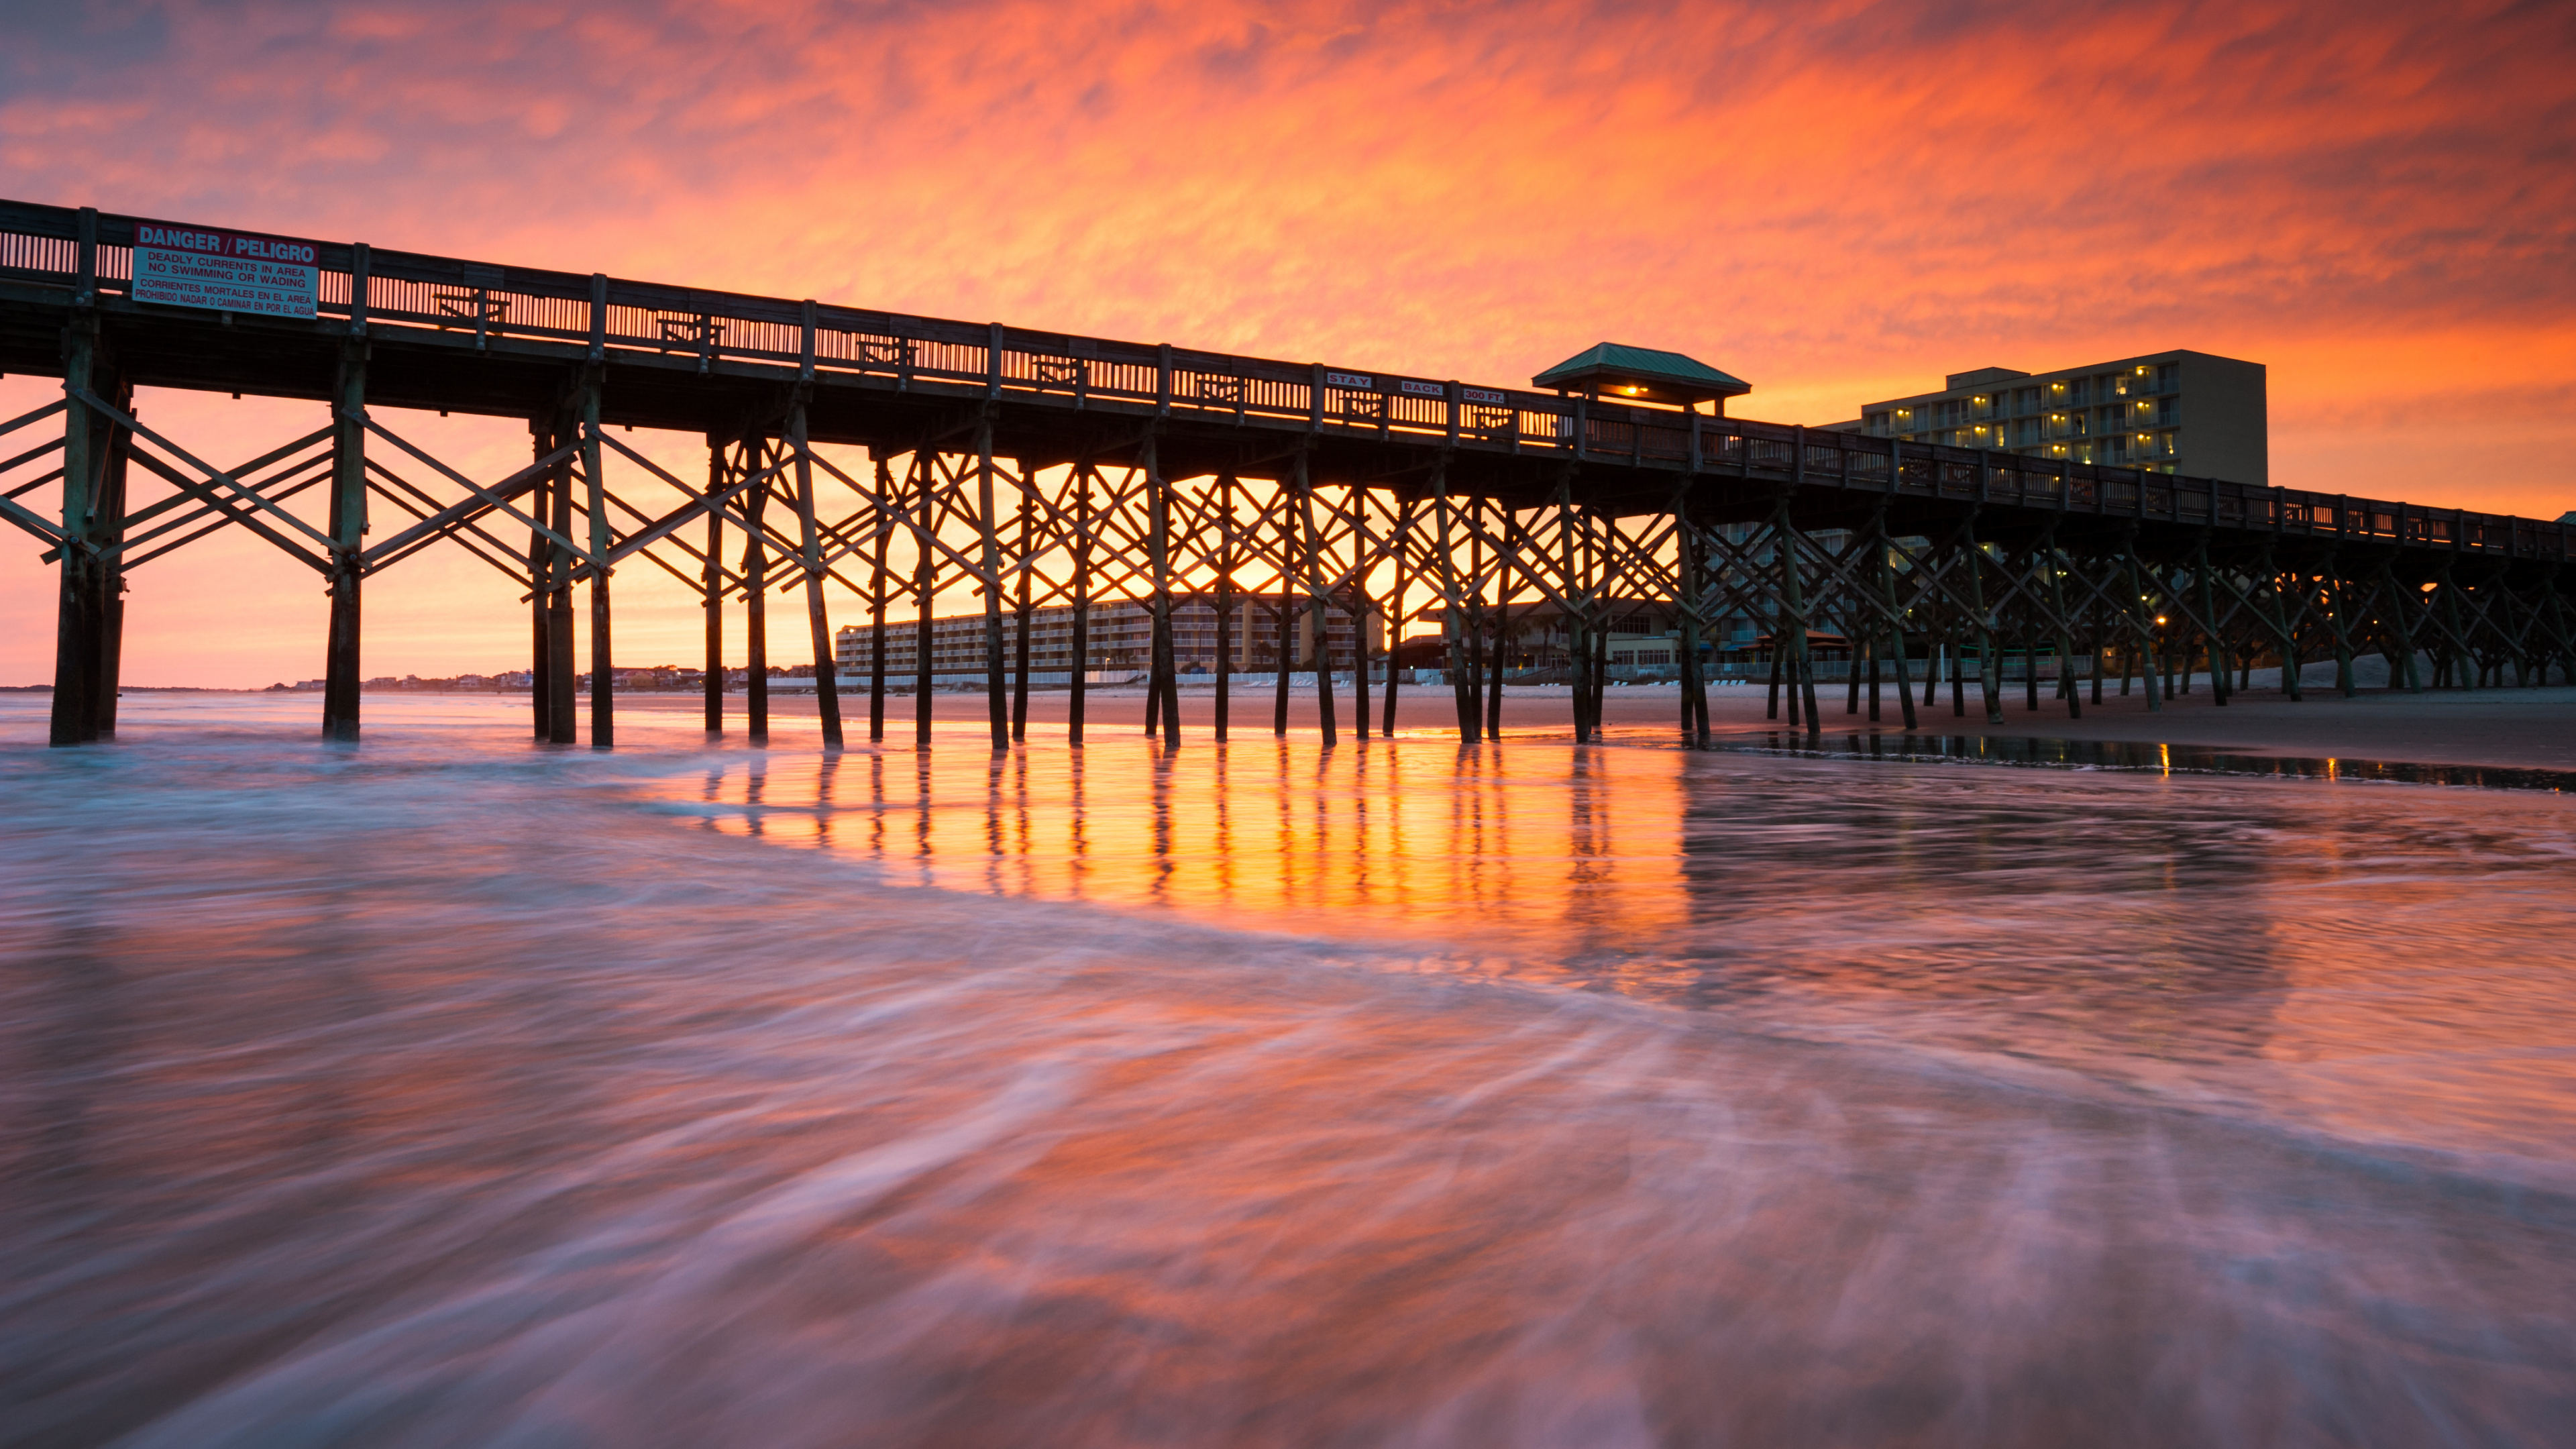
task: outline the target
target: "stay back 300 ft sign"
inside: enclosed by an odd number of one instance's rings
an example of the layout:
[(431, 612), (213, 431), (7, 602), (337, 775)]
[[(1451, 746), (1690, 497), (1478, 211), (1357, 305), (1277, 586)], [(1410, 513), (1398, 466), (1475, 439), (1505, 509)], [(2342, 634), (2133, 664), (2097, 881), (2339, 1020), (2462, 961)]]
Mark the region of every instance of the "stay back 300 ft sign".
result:
[(132, 295), (136, 301), (293, 318), (314, 318), (318, 296), (318, 247), (313, 243), (262, 235), (138, 222), (133, 253)]

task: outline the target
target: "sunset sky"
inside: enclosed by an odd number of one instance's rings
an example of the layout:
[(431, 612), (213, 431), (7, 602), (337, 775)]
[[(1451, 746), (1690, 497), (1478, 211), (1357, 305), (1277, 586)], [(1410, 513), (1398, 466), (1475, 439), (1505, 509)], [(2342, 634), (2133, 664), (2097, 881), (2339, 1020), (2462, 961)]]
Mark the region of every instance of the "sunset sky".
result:
[[(5, 5), (0, 32), (0, 195), (199, 223), (1506, 384), (1602, 339), (1685, 351), (1754, 383), (1733, 413), (1818, 424), (1977, 365), (2037, 370), (2184, 346), (2268, 364), (2274, 483), (2555, 518), (2576, 505), (2576, 81), (2576, 6), (2549, 4), (1354, 5), (780, 4)], [(230, 539), (137, 573), (124, 670), (131, 684), (254, 685), (321, 674), (320, 581), (253, 540)], [(367, 674), (523, 668), (525, 619), (503, 581), (469, 560), (418, 561), (370, 583)], [(17, 535), (0, 570), (0, 684), (50, 679), (53, 583)], [(315, 425), (296, 407), (147, 395), (141, 405), (209, 457), (236, 457)], [(696, 614), (676, 592), (621, 601), (620, 664), (691, 660)], [(442, 435), (461, 457), (524, 457), (524, 428), (458, 421)], [(0, 381), (8, 415), (55, 395), (44, 378)], [(774, 659), (808, 657), (794, 619), (775, 629)]]

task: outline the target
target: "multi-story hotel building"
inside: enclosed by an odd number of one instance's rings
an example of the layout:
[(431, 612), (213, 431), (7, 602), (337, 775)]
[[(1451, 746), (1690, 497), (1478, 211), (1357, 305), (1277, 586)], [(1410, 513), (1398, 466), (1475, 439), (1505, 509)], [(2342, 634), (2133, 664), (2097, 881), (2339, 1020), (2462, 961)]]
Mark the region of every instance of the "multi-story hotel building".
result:
[(1859, 420), (1836, 427), (1882, 437), (2008, 451), (2023, 455), (2149, 468), (2255, 485), (2268, 485), (2266, 368), (2254, 363), (2185, 349), (2034, 374), (1994, 366), (1948, 376), (1941, 391), (1865, 404)]
[[(1150, 664), (1152, 618), (1148, 603), (1120, 598), (1091, 604), (1083, 669), (1091, 671), (1143, 670)], [(1274, 671), (1280, 666), (1277, 595), (1235, 595), (1228, 653), (1233, 670)], [(1216, 663), (1217, 617), (1214, 594), (1192, 593), (1172, 596), (1175, 665), (1181, 673), (1213, 671)], [(933, 619), (931, 669), (935, 676), (981, 673), (986, 667), (986, 617), (980, 612)], [(1068, 605), (1032, 609), (1030, 675), (1068, 675), (1072, 669), (1073, 609)], [(841, 679), (867, 675), (872, 666), (874, 626), (847, 626), (836, 631), (836, 672)], [(890, 618), (886, 627), (886, 667), (889, 678), (915, 677), (918, 620)], [(1357, 630), (1348, 612), (1334, 606), (1326, 610), (1326, 634), (1332, 669), (1350, 669)], [(1292, 669), (1312, 668), (1312, 615), (1301, 599), (1294, 601), (1289, 627)], [(1003, 618), (1006, 668), (1016, 661), (1016, 616), (1006, 611)], [(1372, 610), (1362, 619), (1372, 657), (1382, 652), (1378, 615)]]

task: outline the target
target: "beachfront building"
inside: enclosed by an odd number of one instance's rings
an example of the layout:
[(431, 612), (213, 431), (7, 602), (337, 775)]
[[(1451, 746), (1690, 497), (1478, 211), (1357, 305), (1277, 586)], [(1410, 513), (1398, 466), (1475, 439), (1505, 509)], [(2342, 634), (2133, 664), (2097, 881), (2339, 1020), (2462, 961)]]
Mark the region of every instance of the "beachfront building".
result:
[[(1091, 603), (1083, 668), (1087, 672), (1143, 671), (1149, 666), (1152, 635), (1150, 604), (1119, 598)], [(1235, 594), (1228, 652), (1233, 670), (1276, 671), (1280, 659), (1279, 595)], [(1213, 672), (1217, 653), (1217, 603), (1214, 593), (1177, 593), (1172, 597), (1175, 665), (1182, 674)], [(934, 676), (981, 675), (986, 668), (986, 618), (981, 611), (932, 619), (931, 670)], [(1073, 611), (1069, 604), (1031, 610), (1030, 675), (1069, 676), (1072, 669)], [(1357, 620), (1339, 606), (1326, 609), (1326, 640), (1332, 669), (1351, 669), (1355, 644), (1363, 638), (1373, 659), (1383, 651), (1383, 632), (1376, 610), (1367, 611)], [(906, 680), (917, 676), (918, 619), (889, 618), (886, 628), (886, 669), (889, 679)], [(866, 677), (873, 665), (874, 626), (862, 625), (839, 628), (835, 644), (838, 678)], [(1311, 669), (1314, 652), (1313, 614), (1302, 597), (1291, 601), (1288, 635), (1291, 669)], [(1016, 665), (1016, 615), (1006, 610), (1003, 621), (1006, 669)]]
[[(1615, 679), (1632, 672), (1677, 672), (1680, 663), (1679, 613), (1670, 602), (1644, 599), (1613, 599), (1598, 602), (1599, 647)], [(1529, 601), (1512, 603), (1500, 616), (1506, 675), (1532, 671), (1553, 674), (1571, 669), (1572, 633), (1566, 612), (1552, 601)], [(1446, 664), (1445, 634), (1435, 632), (1407, 639), (1398, 659), (1404, 666), (1438, 668)], [(1469, 616), (1469, 627), (1479, 628), (1489, 649), (1499, 612), (1490, 603)], [(1448, 610), (1436, 607), (1417, 616), (1437, 630), (1444, 625)], [(1724, 641), (1703, 635), (1702, 656), (1724, 653)]]
[(2019, 455), (2138, 467), (2255, 485), (2269, 484), (2265, 365), (2188, 350), (2175, 350), (2034, 374), (1995, 366), (1949, 375), (1940, 391), (1864, 404), (1861, 418), (1834, 427), (1872, 436), (2013, 452)]

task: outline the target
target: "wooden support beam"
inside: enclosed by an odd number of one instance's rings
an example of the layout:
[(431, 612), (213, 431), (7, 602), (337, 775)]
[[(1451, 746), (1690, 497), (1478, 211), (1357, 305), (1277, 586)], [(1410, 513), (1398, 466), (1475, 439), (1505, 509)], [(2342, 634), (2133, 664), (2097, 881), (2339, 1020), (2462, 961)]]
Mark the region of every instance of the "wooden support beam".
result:
[(1236, 476), (1229, 471), (1217, 479), (1218, 553), (1215, 587), (1216, 634), (1213, 739), (1219, 743), (1227, 742), (1230, 722), (1230, 682), (1232, 670), (1232, 629), (1235, 606), (1234, 571), (1236, 565), (1235, 544), (1235, 506)]
[[(1015, 745), (1025, 741), (1029, 697), (1032, 644), (1031, 570), (1022, 567), (1017, 573), (1017, 592), (1014, 606), (1015, 650), (1011, 706), (1010, 739)], [(1037, 554), (1033, 532), (1033, 489), (1024, 460), (1020, 472), (1014, 550), (1024, 562)]]
[(335, 421), (333, 476), (330, 506), (331, 561), (330, 610), (326, 651), (323, 734), (329, 740), (354, 743), (360, 736), (360, 706), (362, 693), (360, 603), (367, 497), (364, 417), (367, 343), (353, 338), (342, 346), (333, 398)]
[[(1895, 684), (1905, 728), (1909, 733), (1918, 728), (1917, 710), (1908, 669), (1905, 633), (1906, 612), (1898, 604), (1893, 566), (1889, 558), (1889, 542), (1884, 529), (1885, 506), (1883, 501), (1873, 524), (1874, 545), (1872, 550), (1878, 581), (1887, 598), (1890, 637), (1892, 641), (1895, 669)], [(1891, 469), (1891, 492), (1896, 474)], [(1891, 461), (1897, 456), (1891, 445)], [(1930, 667), (1927, 662), (1927, 688)]]
[(1312, 661), (1315, 672), (1321, 742), (1327, 750), (1337, 743), (1329, 632), (1329, 609), (1321, 591), (1327, 559), (1323, 541), (1319, 536), (1313, 511), (1313, 492), (1308, 453), (1299, 453), (1295, 465), (1295, 487), (1298, 503), (1298, 517), (1304, 531), (1308, 615), (1312, 632)]
[(704, 731), (719, 737), (724, 731), (724, 703), (726, 691), (726, 671), (723, 654), (723, 607), (725, 600), (725, 574), (720, 562), (723, 539), (723, 509), (714, 502), (726, 492), (729, 480), (724, 445), (710, 441), (708, 478), (703, 498), (708, 501), (706, 543), (701, 563), (701, 595), (704, 641), (703, 698)]
[(933, 487), (937, 472), (936, 455), (916, 452), (912, 469), (915, 481), (914, 500), (918, 507), (918, 520), (912, 529), (916, 550), (914, 590), (918, 605), (916, 630), (915, 749), (926, 750), (931, 745), (933, 722), (934, 627), (933, 608), (936, 589), (936, 554), (932, 546), (939, 523), (939, 502)]
[(741, 496), (746, 522), (746, 543), (742, 569), (745, 578), (747, 683), (746, 699), (747, 737), (754, 746), (766, 747), (769, 735), (766, 636), (766, 613), (769, 534), (764, 522), (765, 509), (772, 495), (774, 468), (765, 466), (768, 447), (766, 438), (754, 436), (741, 441), (741, 471), (762, 475), (761, 481)]
[[(1298, 570), (1298, 531), (1289, 513), (1295, 490), (1284, 485), (1277, 487), (1273, 500), (1279, 537), (1277, 552), (1278, 590), (1274, 610), (1276, 633), (1275, 661), (1274, 736), (1283, 738), (1287, 732), (1291, 686), (1290, 678), (1294, 665), (1292, 653), (1292, 602)], [(1302, 448), (1295, 456), (1304, 457)]]
[(1698, 543), (1689, 517), (1688, 486), (1676, 490), (1669, 508), (1676, 539), (1675, 601), (1677, 605), (1677, 643), (1679, 650), (1680, 733), (1685, 748), (1705, 748), (1710, 741), (1706, 717), (1706, 687), (1699, 658), (1700, 623), (1694, 605), (1701, 592)]
[[(2137, 529), (2134, 521), (2129, 521), (2124, 528), (2122, 549), (2128, 584), (2123, 605), (2131, 620), (2146, 706), (2151, 713), (2162, 709), (2159, 674), (2152, 655), (2156, 641), (2153, 616), (2137, 551)], [(2127, 679), (2124, 673), (2123, 694), (2127, 692)]]
[(997, 529), (993, 429), (989, 414), (977, 429), (977, 499), (976, 514), (980, 543), (980, 580), (984, 605), (988, 719), (993, 749), (1006, 751), (1010, 745), (1005, 659), (1002, 624), (1001, 559)]
[(2208, 547), (2208, 531), (2204, 528), (2195, 545), (2194, 555), (2202, 604), (2203, 629), (2210, 672), (2213, 703), (2221, 707), (2228, 705), (2231, 691), (2225, 645), (2216, 604), (2216, 598)]
[(1352, 523), (1353, 577), (1348, 587), (1346, 612), (1351, 619), (1354, 644), (1354, 688), (1353, 731), (1355, 738), (1365, 740), (1370, 734), (1369, 674), (1370, 662), (1369, 638), (1373, 613), (1367, 591), (1367, 578), (1378, 557), (1366, 525), (1368, 498), (1365, 488), (1355, 485), (1348, 489)]
[(1149, 435), (1143, 444), (1141, 464), (1146, 478), (1149, 511), (1148, 552), (1152, 576), (1148, 678), (1149, 697), (1146, 730), (1150, 737), (1159, 725), (1167, 747), (1179, 744), (1176, 665), (1172, 622), (1171, 515), (1170, 486), (1159, 465), (1159, 436)]
[[(826, 749), (839, 749), (845, 743), (837, 680), (837, 662), (824, 592), (823, 542), (817, 519), (814, 478), (807, 415), (811, 384), (799, 384), (789, 408), (787, 444), (794, 454), (796, 503), (804, 553), (803, 570), (821, 738)], [(812, 303), (808, 303), (807, 345), (810, 363)]]
[(575, 741), (578, 674), (574, 658), (574, 623), (571, 595), (574, 553), (569, 540), (572, 527), (575, 442), (579, 415), (561, 401), (552, 412), (553, 463), (547, 492), (551, 511), (545, 521), (530, 520), (547, 538), (547, 674), (549, 686), (549, 742), (568, 745)]
[(1077, 461), (1067, 481), (1074, 496), (1072, 546), (1073, 550), (1070, 657), (1071, 685), (1068, 707), (1069, 744), (1079, 747), (1083, 742), (1085, 697), (1089, 664), (1089, 631), (1094, 540), (1091, 504), (1095, 467), (1088, 457)]
[[(1508, 664), (1513, 565), (1516, 553), (1498, 540), (1494, 573), (1496, 602), (1488, 649), (1485, 653), (1486, 671), (1486, 695), (1483, 712), (1482, 731), (1485, 738), (1499, 741), (1502, 712), (1504, 673)], [(1508, 537), (1510, 520), (1506, 509), (1504, 536)]]
[[(95, 311), (89, 305), (76, 305), (64, 333), (65, 393), (71, 404), (66, 410), (59, 538), (64, 542), (59, 569), (55, 682), (51, 699), (49, 745), (59, 747), (88, 743), (96, 738), (93, 677), (98, 654), (100, 587), (90, 532), (92, 507), (105, 459), (105, 432), (89, 401), (93, 384), (100, 382), (100, 331)], [(85, 207), (78, 217), (79, 300), (85, 304), (94, 293), (97, 213)]]
[(1414, 516), (1414, 501), (1408, 498), (1397, 500), (1392, 526), (1394, 541), (1394, 572), (1388, 606), (1385, 612), (1389, 669), (1383, 701), (1382, 735), (1390, 737), (1396, 732), (1400, 675), (1399, 658), (1403, 627), (1407, 618), (1406, 601), (1409, 563), (1412, 556)]
[(1976, 513), (1972, 509), (1969, 524), (1962, 531), (1967, 565), (1971, 618), (1979, 640), (1981, 698), (1989, 725), (2003, 723), (2000, 668), (1995, 617), (1985, 598), (1984, 576), (1987, 562), (1985, 546), (1976, 539), (1973, 528)]
[[(2052, 523), (2040, 566), (2045, 569), (2056, 621), (2057, 648), (2058, 695), (2066, 701), (2071, 719), (2081, 719), (2082, 705), (2078, 684), (2071, 671), (2074, 622), (2066, 607), (2064, 588), (2065, 567)], [(2098, 677), (2098, 657), (2089, 656), (2088, 669)]]
[[(549, 613), (551, 604), (548, 577), (552, 552), (543, 531), (531, 528), (525, 557), (531, 592), (531, 708), (534, 739), (549, 742), (553, 736)], [(555, 446), (549, 419), (530, 418), (531, 450), (541, 463)], [(531, 509), (541, 518), (550, 511), (551, 478), (542, 470), (529, 496)]]
[[(606, 499), (603, 459), (599, 439), (599, 422), (604, 369), (596, 365), (585, 368), (577, 393), (578, 425), (583, 443), (580, 460), (587, 484), (588, 553), (595, 560), (606, 560), (613, 542)], [(588, 587), (591, 619), (591, 742), (594, 750), (614, 747), (614, 688), (611, 609), (611, 570), (603, 564), (593, 568)]]
[[(888, 558), (892, 524), (891, 515), (880, 506), (875, 526), (869, 590), (871, 634), (870, 642), (869, 737), (871, 743), (882, 743), (885, 729), (887, 630)], [(883, 456), (874, 459), (874, 479), (880, 500), (891, 493), (891, 472)]]
[(1440, 570), (1440, 585), (1443, 604), (1442, 627), (1445, 672), (1453, 693), (1461, 744), (1475, 744), (1479, 741), (1481, 721), (1468, 691), (1466, 660), (1467, 647), (1464, 611), (1452, 533), (1454, 510), (1447, 484), (1447, 460), (1445, 456), (1433, 474), (1436, 555)]

